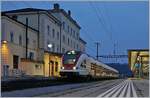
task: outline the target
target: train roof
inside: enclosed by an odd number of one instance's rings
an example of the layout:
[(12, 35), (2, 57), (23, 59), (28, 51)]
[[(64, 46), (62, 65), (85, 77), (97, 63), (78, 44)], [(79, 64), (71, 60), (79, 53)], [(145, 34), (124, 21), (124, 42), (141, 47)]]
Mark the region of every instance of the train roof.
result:
[(92, 57), (90, 58), (93, 59), (97, 65), (100, 65), (105, 68), (113, 71), (119, 73), (119, 71), (111, 67), (110, 66), (103, 63), (97, 60)]
[(113, 71), (119, 73), (119, 71), (111, 67), (110, 66), (103, 63), (97, 60), (93, 57), (85, 53), (85, 52), (73, 50), (68, 51), (65, 53), (67, 53), (72, 51), (80, 53), (85, 54), (89, 57), (95, 61), (95, 64), (96, 62), (99, 66), (100, 65), (105, 68)]

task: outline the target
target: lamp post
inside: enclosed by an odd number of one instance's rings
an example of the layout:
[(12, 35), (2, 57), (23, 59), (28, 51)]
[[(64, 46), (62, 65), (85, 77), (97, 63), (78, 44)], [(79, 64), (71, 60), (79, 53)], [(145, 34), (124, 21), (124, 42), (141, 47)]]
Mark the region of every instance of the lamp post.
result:
[[(49, 78), (50, 76), (50, 52), (49, 54)], [(52, 47), (52, 44), (48, 44), (49, 52)]]

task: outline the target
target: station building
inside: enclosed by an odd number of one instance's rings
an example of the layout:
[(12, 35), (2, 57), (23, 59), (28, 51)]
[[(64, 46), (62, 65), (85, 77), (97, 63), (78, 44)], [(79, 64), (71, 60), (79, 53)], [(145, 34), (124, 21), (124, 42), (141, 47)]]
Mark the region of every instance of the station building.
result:
[(149, 50), (147, 49), (131, 49), (129, 50), (128, 51), (128, 55), (129, 59), (128, 57), (129, 66), (131, 70), (133, 73), (134, 77), (147, 78), (149, 77)]
[[(1, 19), (2, 27), (2, 32), (1, 51), (1, 73), (2, 71), (1, 76), (20, 76), (25, 74), (28, 75), (43, 75), (43, 58), (41, 58), (41, 54), (42, 52), (37, 46), (37, 35), (38, 31), (30, 27), (28, 27), (24, 24), (16, 20), (15, 20), (8, 16), (2, 15)], [(28, 32), (28, 36), (26, 38), (26, 33)], [(27, 43), (26, 45), (26, 41), (27, 39)], [(26, 31), (27, 29), (27, 32)]]
[[(30, 36), (32, 40), (32, 38), (37, 38), (36, 42), (38, 42), (36, 44), (38, 52), (37, 54), (40, 54), (41, 55), (36, 58), (38, 59), (42, 58), (43, 66), (39, 67), (40, 68), (44, 70), (40, 72), (43, 74), (41, 75), (48, 76), (59, 76), (59, 71), (61, 67), (61, 55), (67, 51), (70, 50), (74, 50), (85, 51), (85, 47), (86, 43), (80, 36), (80, 30), (81, 28), (77, 23), (71, 16), (71, 11), (66, 12), (64, 9), (60, 9), (59, 6), (59, 4), (54, 4), (54, 8), (50, 10), (42, 9), (31, 8), (27, 8), (15, 10), (7, 11), (1, 13), (10, 17), (10, 18), (19, 22), (25, 25), (28, 25), (28, 27), (35, 29), (37, 33), (36, 34), (38, 35), (34, 36)], [(2, 29), (4, 25), (2, 23)], [(36, 56), (36, 53), (32, 55)], [(50, 59), (52, 58), (58, 58), (56, 59)], [(16, 30), (15, 26), (14, 29), (15, 30)], [(34, 43), (32, 46), (34, 47)], [(22, 32), (25, 31), (24, 29)], [(11, 32), (10, 30), (8, 33)], [(8, 29), (10, 28), (8, 27), (7, 27)], [(18, 32), (16, 31), (15, 31), (13, 32)], [(4, 32), (3, 32), (1, 33), (6, 33)], [(51, 45), (51, 47), (48, 46)], [(25, 60), (24, 60), (22, 61), (27, 61)], [(40, 53), (39, 51), (40, 49)]]

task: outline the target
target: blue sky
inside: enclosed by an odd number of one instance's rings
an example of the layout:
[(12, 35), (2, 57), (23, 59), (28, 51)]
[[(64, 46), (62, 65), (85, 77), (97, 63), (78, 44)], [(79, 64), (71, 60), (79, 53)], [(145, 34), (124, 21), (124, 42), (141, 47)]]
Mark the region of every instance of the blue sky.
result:
[[(114, 46), (115, 43), (116, 45), (116, 53), (119, 54), (127, 54), (127, 50), (130, 49), (142, 49), (149, 48), (149, 18), (148, 2), (144, 1), (136, 2), (138, 1), (130, 2), (105, 2), (103, 1), (91, 2), (85, 1), (87, 2), (56, 2), (60, 4), (60, 7), (66, 10), (71, 10), (71, 15), (78, 23), (81, 27), (82, 28), (80, 34), (83, 39), (87, 42), (87, 47), (86, 52), (91, 55), (94, 56), (96, 55), (96, 47), (95, 42), (100, 42), (99, 56), (100, 55), (104, 55), (113, 54)], [(53, 3), (57, 3), (49, 1), (45, 2), (30, 2), (32, 1), (27, 2), (23, 1), (19, 2), (12, 1), (14, 2), (2, 2), (2, 6), (1, 10), (3, 11), (29, 7), (45, 9), (52, 9), (53, 7)], [(121, 59), (120, 62), (122, 62)]]

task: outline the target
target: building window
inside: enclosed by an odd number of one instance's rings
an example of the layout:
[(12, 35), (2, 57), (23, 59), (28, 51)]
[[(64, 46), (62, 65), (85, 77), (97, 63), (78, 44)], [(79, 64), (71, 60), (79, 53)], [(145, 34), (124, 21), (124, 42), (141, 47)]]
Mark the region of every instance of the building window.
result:
[(57, 40), (59, 40), (59, 32), (57, 32)]
[(59, 71), (58, 70), (58, 62), (55, 62), (55, 72)]
[(65, 44), (65, 36), (63, 34), (63, 41)]
[(14, 42), (14, 36), (12, 31), (10, 34), (10, 41), (13, 42)]
[(62, 25), (64, 30), (65, 28), (65, 22), (63, 20), (63, 24)]
[(33, 46), (34, 44), (36, 48), (36, 40), (33, 40)]
[(70, 35), (72, 36), (72, 29), (71, 27), (71, 31)]
[(68, 39), (68, 46), (69, 44), (69, 37)]
[(75, 41), (74, 43), (74, 50), (75, 48)]
[(27, 38), (27, 44), (29, 44), (29, 38)]
[(48, 46), (50, 42), (49, 41), (48, 39), (47, 41), (47, 48), (50, 52), (50, 48)]
[(72, 39), (71, 41), (71, 48), (72, 46)]
[(52, 33), (53, 38), (55, 38), (55, 30), (53, 28)]
[(50, 34), (50, 28), (48, 24), (47, 26), (47, 32), (49, 36)]
[(68, 26), (68, 34), (69, 32), (69, 24)]
[(78, 33), (76, 33), (76, 38), (78, 41)]
[(59, 45), (57, 45), (57, 52), (59, 52)]
[(13, 15), (12, 18), (16, 20), (17, 20), (18, 16), (17, 18), (17, 15)]
[(34, 54), (35, 53), (31, 52), (29, 54), (29, 59), (32, 60), (34, 59)]
[(19, 39), (19, 45), (22, 45), (22, 36), (20, 34)]
[(53, 50), (51, 51), (55, 52), (55, 44), (53, 42), (53, 47), (52, 48)]
[(65, 53), (65, 49), (63, 48), (62, 47), (62, 52)]
[(75, 31), (73, 31), (73, 36), (75, 39)]
[(41, 69), (41, 65), (35, 65), (36, 70), (37, 69)]

